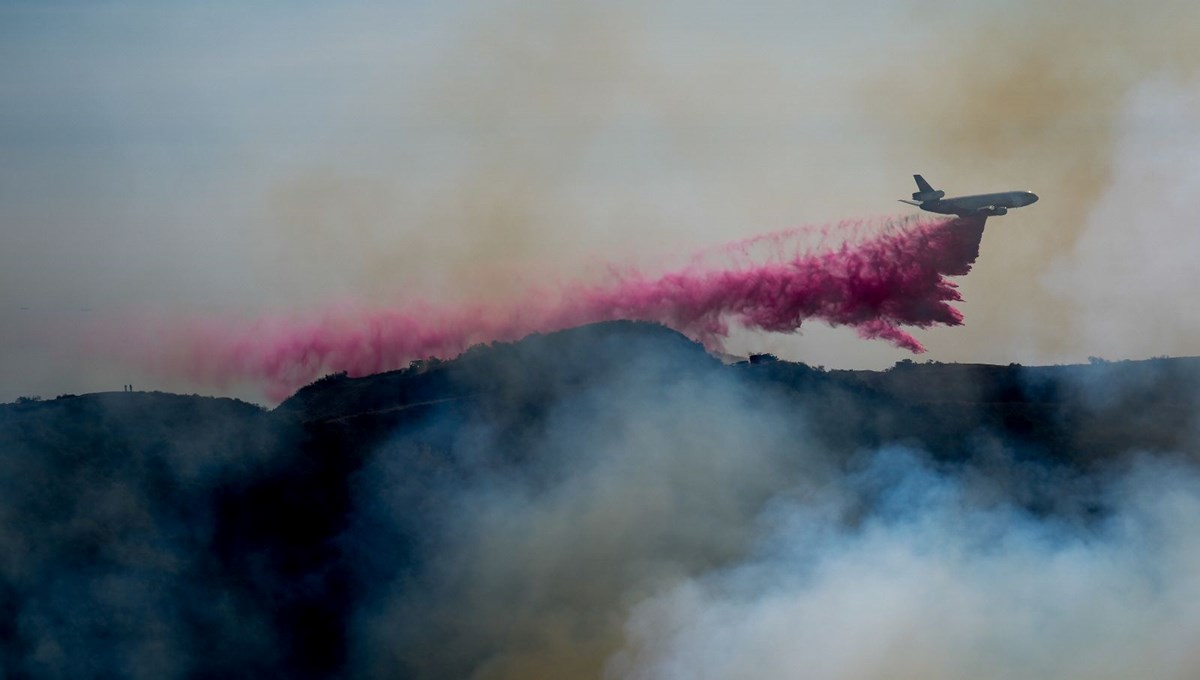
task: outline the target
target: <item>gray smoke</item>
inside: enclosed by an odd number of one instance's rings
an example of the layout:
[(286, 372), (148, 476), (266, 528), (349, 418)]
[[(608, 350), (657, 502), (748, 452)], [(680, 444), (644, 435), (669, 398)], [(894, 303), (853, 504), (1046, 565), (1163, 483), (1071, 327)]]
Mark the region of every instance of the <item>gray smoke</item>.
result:
[[(759, 544), (747, 561), (693, 578), (636, 605), (627, 623), (627, 644), (608, 666), (610, 677), (655, 678), (801, 677), (806, 678), (962, 678), (1052, 677), (1059, 678), (1190, 678), (1200, 671), (1200, 655), (1191, 642), (1200, 628), (1200, 521), (1200, 480), (1194, 467), (1177, 461), (1144, 459), (1107, 483), (1101, 497), (1110, 510), (1102, 520), (1081, 524), (1054, 517), (1039, 517), (1005, 503), (980, 506), (962, 477), (937, 471), (909, 450), (880, 451), (865, 470), (842, 479), (830, 496), (817, 502), (775, 501), (757, 518)], [(865, 515), (847, 524), (847, 509), (878, 493)]]
[(1196, 464), (1197, 361), (1026, 370), (1019, 367), (901, 366), (886, 376), (833, 373), (778, 362), (728, 368), (665, 328), (617, 322), (470, 352), (455, 362), (357, 380), (336, 377), (306, 389), (272, 414), (238, 402), (159, 394), (117, 393), (2, 406), (0, 417), (0, 669), (19, 677), (333, 676), (375, 678), (721, 678), (1194, 677), (1200, 666), (1193, 642), (1200, 627), (1200, 471)]
[[(621, 367), (617, 356), (596, 356), (595, 361), (614, 370), (605, 380), (552, 405), (544, 430), (520, 452), (533, 467), (518, 475), (509, 470), (478, 474), (465, 484), (453, 478), (438, 480), (451, 499), (431, 561), (417, 578), (404, 572), (381, 588), (392, 596), (373, 603), (361, 616), (360, 660), (370, 677), (389, 677), (409, 663), (415, 677), (594, 677), (608, 654), (620, 644), (621, 624), (629, 605), (698, 572), (738, 559), (750, 546), (753, 536), (744, 525), (766, 499), (802, 478), (814, 483), (826, 476), (820, 456), (807, 455), (803, 421), (719, 374), (674, 381), (657, 361)], [(408, 502), (403, 441), (380, 453), (362, 477), (361, 493), (376, 500), (357, 531), (373, 533), (383, 526), (405, 523), (413, 509)], [(497, 458), (499, 431), (468, 428), (454, 457), (476, 461)], [(356, 531), (354, 541), (370, 540)]]
[[(1080, 471), (981, 431), (966, 460), (945, 463), (909, 445), (840, 453), (810, 433), (829, 409), (864, 408), (863, 402), (830, 403), (803, 409), (724, 374), (679, 380), (652, 364), (621, 367), (618, 357), (596, 356), (611, 371), (601, 383), (553, 404), (544, 427), (521, 448), (522, 473), (503, 467), (468, 479), (454, 473), (414, 482), (401, 454), (412, 442), (397, 441), (383, 449), (360, 479), (358, 493), (370, 501), (348, 540), (360, 545), (381, 529), (413, 522), (413, 485), (442, 494), (451, 510), (439, 518), (425, 563), (399, 572), (374, 566), (362, 571), (381, 595), (356, 615), (354, 664), (367, 677), (393, 677), (399, 668), (415, 677), (526, 678), (530, 677), (723, 678), (1194, 677), (1200, 663), (1189, 642), (1200, 629), (1200, 473), (1186, 456), (1140, 454)], [(470, 424), (461, 430), (455, 459), (476, 470), (502, 450), (503, 432)], [(1108, 399), (1141, 387), (1114, 385)]]

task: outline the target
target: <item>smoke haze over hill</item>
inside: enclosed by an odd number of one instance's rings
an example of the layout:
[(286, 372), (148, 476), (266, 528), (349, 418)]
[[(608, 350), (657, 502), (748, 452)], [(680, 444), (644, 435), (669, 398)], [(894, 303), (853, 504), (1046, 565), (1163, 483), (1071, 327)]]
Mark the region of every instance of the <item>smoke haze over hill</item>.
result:
[(234, 401), (142, 393), (81, 396), (0, 407), (3, 539), (1, 663), (15, 675), (172, 677), (198, 674), (438, 678), (898, 677), (1190, 677), (1200, 666), (1195, 651), (1200, 483), (1195, 459), (1200, 363), (1183, 359), (1043, 368), (907, 364), (884, 373), (818, 370), (785, 361), (723, 366), (685, 338), (658, 326), (607, 323), (468, 352), (457, 360), (359, 379), (332, 376), (304, 388), (270, 413)]

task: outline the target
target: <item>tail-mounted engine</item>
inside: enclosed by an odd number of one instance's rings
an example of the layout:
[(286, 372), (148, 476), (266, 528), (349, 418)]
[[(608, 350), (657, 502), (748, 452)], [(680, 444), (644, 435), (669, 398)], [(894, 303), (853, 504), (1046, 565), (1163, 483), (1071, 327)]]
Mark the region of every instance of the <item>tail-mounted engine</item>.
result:
[(919, 191), (912, 194), (913, 200), (923, 202), (937, 200), (945, 196), (945, 192), (942, 190), (932, 190), (930, 191)]

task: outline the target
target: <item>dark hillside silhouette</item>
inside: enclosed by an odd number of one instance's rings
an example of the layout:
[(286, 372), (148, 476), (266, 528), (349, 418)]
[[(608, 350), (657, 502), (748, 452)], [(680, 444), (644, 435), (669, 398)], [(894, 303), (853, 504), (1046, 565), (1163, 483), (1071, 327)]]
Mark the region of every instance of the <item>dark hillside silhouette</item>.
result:
[[(160, 670), (162, 675), (306, 677), (372, 675), (381, 663), (391, 677), (448, 677), (474, 669), (504, 644), (453, 617), (428, 624), (466, 645), (469, 653), (429, 657), (419, 625), (441, 591), (427, 584), (446, 569), (466, 502), (493, 488), (551, 494), (572, 478), (581, 453), (628, 425), (621, 413), (652, 412), (687, 395), (724, 394), (739, 420), (794, 423), (812, 436), (797, 453), (820, 449), (834, 468), (852, 469), (866, 452), (897, 444), (927, 453), (935, 465), (1011, 478), (1003, 493), (1035, 513), (1075, 511), (1055, 496), (1092, 472), (1104, 473), (1140, 453), (1185, 455), (1194, 448), (1200, 404), (1200, 359), (1162, 359), (1048, 367), (901, 363), (887, 372), (828, 370), (768, 359), (725, 366), (680, 334), (652, 324), (612, 322), (472, 350), (454, 361), (417, 362), (409, 369), (354, 379), (339, 375), (316, 381), (270, 411), (235, 400), (139, 392), (114, 392), (0, 406), (0, 614), (0, 675), (94, 677)], [(694, 406), (669, 412), (666, 428), (722, 427)], [(388, 625), (364, 634), (363, 622), (378, 619), (386, 601)], [(1092, 498), (1075, 507), (1086, 517), (1104, 513)]]

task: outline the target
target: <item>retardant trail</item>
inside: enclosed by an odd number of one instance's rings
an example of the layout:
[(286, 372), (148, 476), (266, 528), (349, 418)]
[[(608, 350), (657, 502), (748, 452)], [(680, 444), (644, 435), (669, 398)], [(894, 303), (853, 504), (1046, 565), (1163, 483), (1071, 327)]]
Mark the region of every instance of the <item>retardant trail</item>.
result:
[[(260, 382), (272, 398), (280, 398), (322, 374), (343, 370), (354, 376), (395, 369), (423, 357), (450, 358), (481, 342), (512, 341), (536, 332), (548, 332), (593, 322), (621, 319), (660, 322), (719, 350), (732, 324), (772, 332), (795, 332), (811, 318), (854, 328), (862, 338), (881, 339), (914, 352), (924, 351), (921, 344), (903, 328), (961, 324), (962, 316), (950, 303), (961, 299), (956, 286), (945, 277), (966, 274), (976, 259), (985, 222), (984, 218), (928, 219), (913, 217), (876, 223), (853, 221), (827, 227), (798, 229), (749, 239), (697, 254), (688, 266), (665, 274), (614, 273), (611, 280), (595, 285), (570, 285), (556, 291), (533, 291), (520, 302), (503, 305), (412, 306), (395, 309), (342, 309), (311, 318), (277, 318), (242, 324), (220, 319), (193, 320), (157, 330), (154, 343), (134, 343), (140, 359), (158, 369), (208, 383)], [(835, 247), (813, 248), (797, 242), (814, 238), (839, 241)]]

